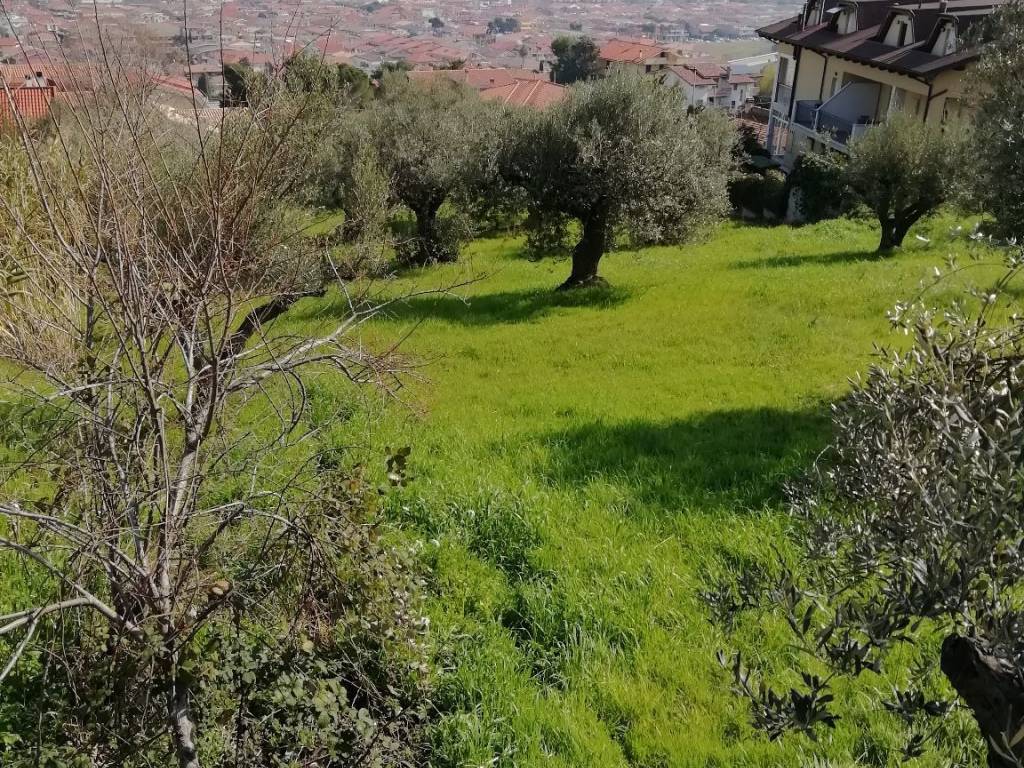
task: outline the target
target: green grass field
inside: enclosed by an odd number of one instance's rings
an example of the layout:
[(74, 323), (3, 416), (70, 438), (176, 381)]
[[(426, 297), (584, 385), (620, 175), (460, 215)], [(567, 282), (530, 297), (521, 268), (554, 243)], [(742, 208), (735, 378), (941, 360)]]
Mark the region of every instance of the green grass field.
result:
[[(899, 344), (884, 315), (896, 301), (912, 295), (932, 266), (964, 247), (948, 238), (948, 220), (924, 226), (930, 245), (911, 237), (901, 255), (881, 262), (870, 257), (878, 236), (868, 223), (837, 221), (797, 229), (726, 225), (705, 244), (609, 254), (602, 268), (612, 288), (574, 295), (551, 293), (567, 272), (567, 262), (525, 260), (515, 239), (489, 239), (470, 246), (463, 263), (406, 274), (385, 290), (397, 295), (474, 279), (450, 295), (417, 296), (397, 305), (366, 331), (377, 342), (410, 334), (401, 349), (423, 365), (402, 393), (403, 404), (374, 402), (325, 434), (340, 445), (359, 441), (374, 450), (410, 444), (412, 483), (389, 503), (390, 519), (420, 543), (429, 572), (432, 629), (441, 664), (435, 705), (443, 712), (433, 737), (435, 766), (693, 766), (800, 765), (824, 755), (834, 766), (899, 764), (900, 730), (877, 702), (888, 681), (868, 675), (853, 687), (839, 685), (845, 718), (818, 745), (797, 734), (772, 744), (749, 728), (746, 705), (730, 693), (730, 681), (713, 659), (718, 647), (737, 647), (785, 680), (794, 658), (782, 626), (750, 620), (727, 639), (710, 622), (698, 595), (712, 573), (769, 557), (783, 536), (782, 482), (812, 461), (829, 437), (828, 403), (848, 390), (848, 379), (870, 363), (873, 343)], [(336, 299), (303, 306), (290, 321), (308, 326), (330, 321), (343, 305)], [(339, 395), (325, 384), (312, 388), (314, 409), (328, 411)], [(943, 765), (935, 756), (918, 760), (919, 765)], [(966, 718), (950, 727), (971, 731)]]

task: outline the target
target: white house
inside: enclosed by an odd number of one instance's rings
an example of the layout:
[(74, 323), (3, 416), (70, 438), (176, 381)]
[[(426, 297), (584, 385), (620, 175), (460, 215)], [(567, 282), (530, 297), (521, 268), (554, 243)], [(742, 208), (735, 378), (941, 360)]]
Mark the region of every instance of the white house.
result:
[(694, 107), (703, 106), (713, 103), (718, 89), (718, 80), (703, 77), (690, 67), (681, 65), (673, 65), (662, 71), (661, 82), (668, 87), (675, 87), (682, 90), (688, 106)]
[(682, 89), (689, 107), (716, 106), (732, 111), (740, 110), (754, 96), (757, 86), (755, 79), (748, 74), (734, 73), (718, 64), (703, 62), (671, 65), (660, 72), (661, 82), (668, 86)]

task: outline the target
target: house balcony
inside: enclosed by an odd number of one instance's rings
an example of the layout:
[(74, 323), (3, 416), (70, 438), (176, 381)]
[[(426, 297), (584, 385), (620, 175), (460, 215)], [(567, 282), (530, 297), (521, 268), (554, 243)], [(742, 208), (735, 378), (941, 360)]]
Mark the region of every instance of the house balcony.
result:
[(844, 152), (849, 141), (860, 136), (874, 123), (873, 115), (878, 99), (880, 84), (864, 81), (849, 83), (826, 101), (804, 100), (796, 102), (793, 123), (817, 135), (819, 139), (828, 141), (836, 149)]

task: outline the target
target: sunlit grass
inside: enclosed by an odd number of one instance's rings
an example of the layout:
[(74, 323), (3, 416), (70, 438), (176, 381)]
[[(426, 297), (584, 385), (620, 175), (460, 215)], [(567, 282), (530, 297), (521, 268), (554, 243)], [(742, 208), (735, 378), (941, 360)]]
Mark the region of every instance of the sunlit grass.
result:
[[(729, 224), (704, 244), (611, 254), (601, 269), (612, 287), (570, 296), (551, 293), (569, 269), (566, 262), (525, 260), (515, 239), (490, 239), (471, 245), (462, 264), (408, 273), (387, 289), (391, 296), (472, 280), (452, 295), (417, 296), (395, 306), (369, 329), (368, 336), (388, 340), (414, 329), (403, 351), (428, 363), (403, 395), (410, 408), (392, 407), (369, 437), (374, 445), (412, 444), (412, 484), (389, 504), (391, 519), (420, 539), (431, 576), (433, 629), (442, 667), (436, 701), (443, 714), (435, 735), (435, 765), (506, 765), (637, 766), (795, 765), (817, 753), (837, 764), (898, 762), (899, 729), (872, 692), (887, 681), (867, 678), (842, 691), (853, 713), (818, 745), (795, 735), (772, 745), (749, 728), (746, 709), (713, 659), (724, 638), (709, 621), (697, 594), (722, 565), (764, 560), (783, 535), (781, 482), (807, 465), (828, 440), (828, 403), (848, 390), (848, 379), (870, 363), (873, 343), (902, 344), (889, 328), (885, 312), (915, 291), (932, 266), (966, 247), (947, 236), (951, 221), (937, 220), (923, 228), (930, 243), (911, 236), (903, 253), (883, 261), (872, 257), (877, 235), (867, 223), (840, 221), (801, 228), (763, 228)], [(741, 624), (730, 644), (746, 648), (754, 662), (784, 673), (794, 659), (782, 628), (753, 621)], [(307, 307), (304, 322), (325, 321), (339, 305), (330, 300)], [(367, 429), (358, 417), (348, 427)]]
[[(412, 295), (363, 329), (365, 341), (377, 347), (408, 335), (400, 350), (417, 367), (396, 402), (354, 391), (325, 374), (306, 382), (311, 425), (344, 462), (379, 461), (387, 448), (412, 445), (409, 485), (386, 496), (387, 520), (419, 546), (431, 597), (431, 637), (439, 653), (432, 763), (437, 766), (796, 766), (822, 754), (836, 766), (898, 764), (899, 728), (877, 702), (888, 681), (869, 677), (839, 688), (847, 716), (817, 744), (796, 735), (771, 744), (749, 727), (747, 710), (714, 660), (723, 645), (743, 647), (751, 662), (784, 677), (795, 665), (788, 635), (778, 623), (744, 620), (728, 640), (709, 620), (698, 594), (721, 568), (766, 561), (785, 535), (781, 484), (810, 463), (829, 438), (828, 406), (870, 362), (873, 343), (901, 344), (884, 315), (897, 301), (913, 294), (932, 267), (966, 246), (946, 236), (951, 222), (939, 219), (924, 227), (928, 243), (910, 237), (904, 252), (883, 261), (872, 257), (878, 236), (868, 223), (840, 221), (800, 228), (726, 225), (704, 244), (610, 254), (601, 268), (611, 287), (566, 295), (551, 292), (569, 271), (566, 261), (528, 261), (517, 239), (485, 239), (470, 245), (461, 264), (408, 272), (373, 290), (391, 298), (458, 284), (453, 293)], [(335, 290), (323, 300), (306, 300), (277, 325), (278, 333), (327, 328), (346, 311), (346, 302)], [(992, 271), (976, 270), (963, 279), (991, 280)], [(937, 302), (953, 294), (952, 284), (931, 295)], [(917, 762), (924, 767), (944, 764), (934, 755)]]

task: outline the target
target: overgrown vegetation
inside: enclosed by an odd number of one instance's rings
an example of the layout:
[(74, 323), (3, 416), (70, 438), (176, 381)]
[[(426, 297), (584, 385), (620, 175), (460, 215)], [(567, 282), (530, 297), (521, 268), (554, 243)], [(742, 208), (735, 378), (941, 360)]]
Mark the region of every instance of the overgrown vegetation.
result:
[[(380, 445), (412, 444), (411, 481), (390, 512), (422, 537), (432, 576), (431, 626), (444, 653), (435, 701), (445, 714), (432, 740), (433, 760), (444, 765), (498, 763), (617, 766), (627, 762), (690, 766), (721, 765), (882, 764), (899, 760), (908, 735), (899, 716), (881, 708), (891, 684), (905, 688), (915, 657), (899, 652), (881, 677), (870, 675), (836, 684), (843, 701), (842, 718), (816, 742), (789, 732), (774, 744), (751, 727), (745, 703), (728, 695), (729, 679), (714, 659), (725, 638), (710, 626), (699, 593), (712, 589), (718, 576), (768, 566), (785, 539), (783, 483), (798, 476), (829, 440), (828, 403), (846, 393), (846, 377), (869, 363), (872, 341), (902, 343), (903, 335), (889, 335), (886, 311), (949, 253), (966, 248), (947, 233), (957, 223), (945, 217), (917, 230), (932, 243), (912, 239), (898, 261), (873, 258), (877, 232), (869, 223), (838, 221), (792, 229), (726, 225), (706, 243), (619, 253), (603, 266), (613, 289), (551, 294), (548, 287), (563, 265), (518, 259), (519, 241), (487, 240), (469, 246), (465, 263), (440, 266), (432, 279), (447, 283), (488, 275), (452, 296), (414, 299), (373, 326), (385, 339), (417, 324), (405, 350), (411, 354), (447, 353), (427, 369), (428, 379), (406, 393), (425, 410), (421, 418), (398, 415), (377, 431)], [(743, 613), (729, 640), (780, 676), (794, 664), (790, 630), (782, 617)], [(942, 723), (942, 746), (929, 749), (916, 765), (948, 768), (951, 755), (980, 755), (981, 743), (969, 714), (958, 708)], [(960, 274), (986, 287), (999, 271), (980, 268)], [(423, 282), (423, 275), (406, 275), (393, 286), (399, 294)]]
[[(274, 75), (241, 64), (225, 70), (228, 111), (214, 128), (167, 117), (133, 67), (99, 70), (104, 87), (66, 103), (58, 119), (38, 127), (19, 122), (0, 142), (0, 352), (6, 367), (0, 517), (0, 757), (5, 765), (354, 766), (578, 765), (957, 764), (1022, 765), (1024, 651), (1019, 644), (1024, 540), (1019, 536), (1021, 319), (1014, 311), (1021, 257), (939, 220), (896, 261), (869, 259), (869, 228), (848, 219), (774, 230), (720, 224), (726, 206), (781, 216), (795, 182), (805, 218), (819, 220), (847, 211), (850, 191), (877, 216), (885, 254), (964, 187), (996, 214), (1002, 233), (1014, 235), (1018, 157), (1019, 86), (990, 87), (1020, 64), (1023, 14), (1015, 3), (995, 18), (1007, 28), (979, 75), (980, 124), (969, 138), (990, 155), (969, 163), (962, 131), (897, 116), (851, 141), (848, 161), (828, 152), (805, 157), (788, 183), (748, 161), (754, 147), (715, 110), (685, 110), (680, 93), (649, 77), (605, 73), (590, 39), (555, 39), (556, 78), (577, 84), (547, 111), (498, 108), (457, 83), (384, 66), (374, 79), (301, 52)], [(898, 304), (890, 319), (900, 335), (851, 392), (844, 382), (884, 332), (882, 315), (942, 254), (950, 258), (923, 302)], [(518, 257), (562, 254), (576, 233), (566, 287), (591, 289), (555, 295), (541, 288), (561, 264)], [(408, 351), (432, 362), (427, 379), (411, 378), (393, 343), (414, 328)], [(528, 237), (470, 242), (483, 218), (495, 229), (525, 223)], [(612, 288), (597, 273), (605, 253), (615, 247)], [(393, 258), (411, 269), (379, 288)], [(515, 31), (512, 17), (494, 19), (492, 34)], [(966, 257), (1006, 255), (1002, 269)], [(411, 411), (380, 397), (400, 391)], [(422, 286), (464, 285), (464, 296)], [(742, 699), (721, 695), (729, 678)]]
[[(955, 704), (946, 687), (936, 684), (940, 672), (974, 715), (989, 749), (989, 766), (1020, 765), (1020, 603), (1015, 591), (1021, 577), (1020, 498), (1021, 405), (1018, 396), (1022, 345), (1020, 321), (1001, 322), (1022, 266), (1015, 253), (1007, 272), (986, 290), (973, 290), (968, 300), (937, 311), (922, 303), (896, 306), (892, 323), (912, 336), (914, 342), (906, 352), (883, 350), (865, 381), (834, 409), (836, 438), (810, 479), (793, 492), (794, 540), (802, 542), (801, 566), (781, 565), (776, 580), (716, 594), (735, 594), (724, 617), (735, 623), (735, 611), (760, 607), (781, 611), (795, 634), (795, 643), (811, 660), (803, 684), (781, 694), (753, 685), (738, 656), (732, 666), (739, 688), (753, 702), (755, 723), (775, 738), (789, 728), (815, 734), (834, 723), (847, 702), (832, 695), (836, 675), (884, 674), (886, 664), (903, 663), (900, 647), (924, 640), (914, 674), (882, 701), (909, 726), (903, 753), (912, 758), (936, 747), (934, 734)], [(829, 674), (821, 678), (810, 673), (823, 667)]]
[(377, 491), (359, 472), (312, 450), (304, 382), (309, 374), (336, 371), (337, 385), (391, 387), (401, 368), (386, 350), (378, 355), (352, 337), (375, 308), (362, 297), (323, 332), (280, 335), (272, 324), (303, 299), (323, 295), (332, 270), (294, 227), (293, 207), (305, 201), (321, 147), (311, 140), (330, 111), (314, 97), (270, 80), (248, 94), (250, 108), (225, 119), (214, 136), (176, 129), (148, 99), (145, 84), (107, 70), (98, 91), (71, 99), (65, 119), (36, 131), (25, 126), (1, 144), (0, 247), (5, 288), (0, 306), (0, 345), (8, 404), (3, 500), (0, 504), (0, 563), (5, 580), (0, 631), (4, 660), (0, 673), (0, 741), (3, 765), (234, 765), (247, 760), (259, 765), (408, 765), (419, 760), (426, 714), (428, 671), (418, 584), (401, 554), (375, 538)]
[(1019, 182), (1024, 175), (1024, 124), (1019, 118), (1024, 104), (1024, 85), (1011, 74), (1018, 71), (1024, 58), (1024, 4), (1010, 1), (983, 26), (984, 55), (969, 76), (974, 88), (971, 104), (975, 107), (973, 126), (974, 140), (967, 168), (972, 191), (982, 209), (994, 215), (1004, 236), (1020, 238), (1024, 233), (1024, 190)]

